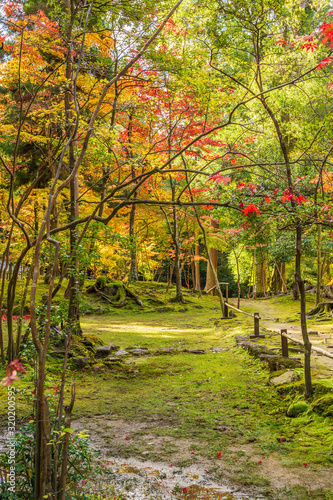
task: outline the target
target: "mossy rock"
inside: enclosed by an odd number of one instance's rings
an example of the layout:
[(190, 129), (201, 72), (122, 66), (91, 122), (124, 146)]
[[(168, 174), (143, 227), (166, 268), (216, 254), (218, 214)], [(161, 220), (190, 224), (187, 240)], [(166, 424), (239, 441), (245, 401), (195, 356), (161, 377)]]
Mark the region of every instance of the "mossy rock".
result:
[(328, 379), (326, 380), (315, 381), (314, 380), (313, 385), (315, 392), (316, 395), (325, 394), (333, 392), (333, 379)]
[(297, 417), (309, 410), (309, 406), (304, 402), (300, 401), (290, 405), (287, 411), (287, 416), (293, 418)]
[(269, 376), (268, 380), (271, 380), (273, 378), (278, 377), (286, 372), (288, 370), (283, 369), (283, 370), (274, 371), (269, 374)]
[(322, 397), (316, 400), (312, 405), (312, 407), (313, 411), (322, 415), (325, 417), (333, 417), (333, 394), (327, 394)]

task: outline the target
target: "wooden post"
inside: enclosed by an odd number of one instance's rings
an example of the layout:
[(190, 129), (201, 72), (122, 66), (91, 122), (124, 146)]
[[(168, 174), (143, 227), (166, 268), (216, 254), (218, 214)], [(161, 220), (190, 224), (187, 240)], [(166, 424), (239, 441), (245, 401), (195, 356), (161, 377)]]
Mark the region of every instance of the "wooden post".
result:
[(260, 317), (259, 313), (254, 313), (254, 335), (255, 337), (259, 337), (259, 321)]
[(227, 318), (229, 317), (228, 307), (226, 303), (228, 302), (228, 284), (226, 284), (226, 294), (224, 306), (224, 317)]
[(287, 329), (281, 329), (281, 343), (282, 352), (282, 356), (288, 358), (288, 339), (284, 336), (282, 335), (283, 333), (287, 333)]

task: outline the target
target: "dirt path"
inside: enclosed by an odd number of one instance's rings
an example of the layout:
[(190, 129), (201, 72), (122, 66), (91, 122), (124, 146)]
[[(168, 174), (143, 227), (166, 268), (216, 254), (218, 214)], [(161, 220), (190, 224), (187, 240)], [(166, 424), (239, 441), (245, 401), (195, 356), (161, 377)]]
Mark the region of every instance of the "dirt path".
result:
[[(281, 329), (287, 329), (288, 333), (297, 339), (302, 340), (299, 316), (297, 313), (295, 316), (294, 308), (288, 312), (288, 308), (280, 314), (276, 310), (276, 303), (272, 304), (270, 300), (242, 300), (242, 306), (246, 311), (255, 312), (259, 312), (261, 317), (260, 326), (277, 334), (278, 341)], [(332, 320), (324, 321), (316, 321), (313, 319), (308, 320), (308, 330), (312, 344), (323, 349), (332, 354), (333, 354), (333, 317)], [(315, 369), (319, 369), (321, 365), (333, 373), (333, 359), (312, 351), (312, 364)], [(291, 318), (284, 319), (289, 314)]]

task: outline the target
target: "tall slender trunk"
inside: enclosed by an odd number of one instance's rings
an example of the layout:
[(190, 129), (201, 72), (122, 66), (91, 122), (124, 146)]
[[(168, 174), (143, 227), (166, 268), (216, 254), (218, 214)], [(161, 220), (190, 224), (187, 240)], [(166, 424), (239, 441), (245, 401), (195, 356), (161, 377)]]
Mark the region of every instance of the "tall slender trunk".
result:
[[(218, 250), (212, 247), (208, 247), (208, 256), (207, 273), (206, 278), (205, 291), (210, 294), (215, 295), (218, 293), (216, 289), (216, 282), (215, 275), (217, 274), (218, 256)], [(210, 223), (213, 228), (216, 229), (219, 227), (219, 223), (215, 220), (211, 219)]]
[(129, 233), (130, 237), (130, 272), (129, 279), (132, 283), (138, 280), (137, 256), (135, 226), (136, 205), (132, 204), (131, 208), (130, 217)]
[[(198, 258), (197, 257), (194, 261), (194, 278), (195, 276), (194, 289), (195, 291), (199, 291), (201, 293), (200, 271), (200, 262)], [(198, 242), (196, 242), (195, 245), (195, 256), (199, 257), (200, 255), (200, 246)]]
[(177, 211), (175, 206), (173, 206), (173, 237), (175, 248), (175, 266), (174, 271), (175, 269), (176, 291), (176, 295), (175, 300), (184, 304), (184, 300), (182, 292), (182, 286), (181, 267), (180, 260), (181, 248), (181, 244), (179, 238), (178, 230)]
[(237, 254), (234, 248), (233, 247), (234, 256), (235, 256), (237, 275), (237, 286), (238, 290), (237, 303), (237, 307), (239, 310), (240, 306), (241, 293), (240, 280), (240, 276), (239, 259), (239, 255), (237, 255)]
[(302, 242), (302, 228), (299, 221), (296, 226), (296, 249), (295, 272), (295, 282), (297, 283), (300, 295), (301, 315), (301, 329), (304, 346), (304, 366), (305, 388), (305, 394), (307, 398), (313, 394), (313, 390), (311, 376), (311, 368), (310, 364), (311, 356), (311, 345), (307, 331), (306, 314), (306, 299), (304, 283), (302, 279), (301, 270)]
[(321, 248), (322, 244), (321, 239), (322, 241), (321, 234), (321, 225), (318, 225), (317, 240), (317, 273), (316, 294), (316, 305), (320, 302), (321, 298), (321, 288), (322, 278), (321, 259), (322, 255), (320, 254), (322, 253)]

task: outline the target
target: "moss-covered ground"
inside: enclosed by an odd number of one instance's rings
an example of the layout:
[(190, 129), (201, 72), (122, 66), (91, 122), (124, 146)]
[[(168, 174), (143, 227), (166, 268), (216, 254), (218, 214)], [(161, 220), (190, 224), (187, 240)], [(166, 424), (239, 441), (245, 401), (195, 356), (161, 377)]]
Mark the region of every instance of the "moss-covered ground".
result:
[[(183, 467), (197, 461), (207, 461), (211, 464), (209, 468), (215, 479), (227, 477), (232, 483), (259, 488), (269, 499), (333, 499), (333, 418), (314, 411), (312, 401), (306, 402), (309, 409), (296, 418), (286, 417), (290, 404), (305, 399), (299, 390), (303, 381), (280, 392), (268, 384), (269, 372), (261, 363), (236, 346), (235, 336), (252, 333), (252, 318), (238, 314), (234, 319), (222, 320), (217, 297), (186, 294), (187, 305), (176, 305), (169, 302), (174, 290), (167, 295), (163, 284), (140, 284), (135, 287), (146, 305), (144, 309), (130, 305), (120, 310), (95, 302), (93, 297), (84, 298), (83, 311), (89, 314), (82, 317), (82, 327), (85, 335), (97, 336), (106, 344), (116, 344), (125, 349), (130, 346), (146, 347), (151, 351), (149, 355), (128, 358), (105, 373), (95, 373), (89, 369), (81, 371), (70, 368), (67, 379), (68, 383), (67, 394), (71, 383), (76, 382), (76, 400), (73, 418), (86, 423), (97, 416), (126, 422), (133, 430), (118, 434), (115, 440), (100, 418), (100, 438), (113, 456), (147, 458), (147, 449), (151, 460), (176, 460), (175, 465)], [(279, 338), (275, 327), (298, 323), (298, 303), (288, 296), (261, 301), (242, 301), (242, 308), (250, 312), (260, 311), (262, 331), (267, 335), (262, 342), (279, 350)], [(33, 367), (15, 384), (27, 397), (18, 396), (17, 409), (20, 420), (26, 419), (33, 410)], [(333, 390), (331, 367), (322, 363), (316, 359), (313, 374), (318, 383), (316, 398)], [(61, 367), (61, 360), (48, 359), (48, 391), (51, 399), (57, 392)], [(320, 327), (327, 337), (332, 330), (333, 322), (319, 323), (312, 318), (310, 328)], [(148, 301), (153, 298), (164, 301), (173, 310), (167, 311), (159, 304), (160, 311)], [(1, 421), (5, 422), (6, 406), (6, 394), (1, 390)], [(175, 354), (156, 355), (157, 348), (176, 348)], [(205, 354), (191, 354), (182, 350), (187, 349), (205, 349)], [(156, 437), (156, 445), (148, 445), (152, 435)], [(223, 352), (212, 351), (213, 347), (226, 348)], [(309, 308), (314, 300), (309, 296)], [(220, 451), (221, 461), (215, 457)]]

